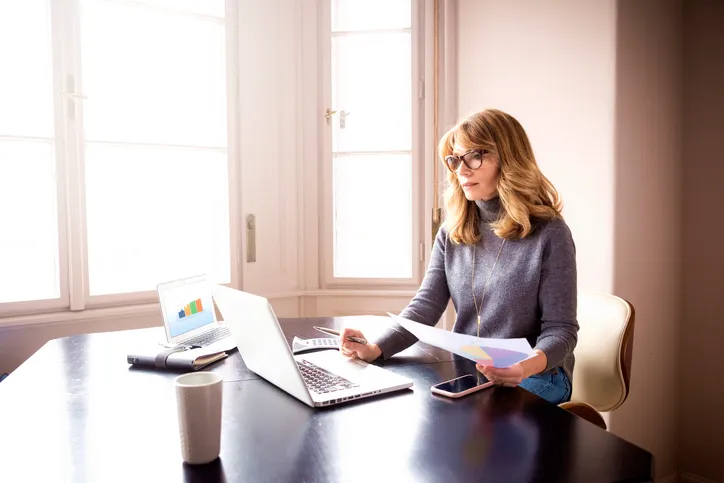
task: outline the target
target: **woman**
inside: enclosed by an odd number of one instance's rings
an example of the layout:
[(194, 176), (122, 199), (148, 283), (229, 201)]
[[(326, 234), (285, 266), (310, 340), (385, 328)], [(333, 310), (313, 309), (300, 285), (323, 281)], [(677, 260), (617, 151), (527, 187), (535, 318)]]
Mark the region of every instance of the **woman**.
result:
[[(577, 274), (574, 243), (570, 231), (561, 214), (561, 203), (556, 189), (540, 171), (525, 131), (515, 118), (499, 110), (486, 110), (469, 116), (447, 132), (439, 142), (439, 152), (448, 169), (449, 186), (446, 195), (447, 217), (436, 237), (430, 263), (422, 284), (416, 295), (400, 315), (405, 318), (432, 326), (437, 324), (451, 297), (457, 314), (453, 330), (460, 333), (492, 338), (527, 338), (536, 353), (534, 357), (507, 368), (475, 367), (489, 379), (500, 385), (522, 387), (555, 404), (570, 400), (574, 360), (573, 351), (577, 342)], [(341, 335), (341, 353), (371, 362), (381, 356), (386, 359), (415, 343), (418, 339), (397, 324), (376, 341), (365, 345), (347, 341), (348, 336), (365, 337), (360, 331), (348, 328)]]

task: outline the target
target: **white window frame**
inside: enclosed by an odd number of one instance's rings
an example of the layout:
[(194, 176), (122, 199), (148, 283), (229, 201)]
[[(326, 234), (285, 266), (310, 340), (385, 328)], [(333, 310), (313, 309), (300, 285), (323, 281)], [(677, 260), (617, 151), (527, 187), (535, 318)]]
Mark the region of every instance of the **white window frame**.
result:
[(320, 0), (320, 91), (322, 102), (320, 120), (321, 197), (322, 215), (320, 219), (320, 241), (319, 245), (320, 275), (320, 289), (366, 289), (373, 288), (410, 289), (419, 286), (424, 272), (424, 264), (427, 258), (424, 233), (425, 194), (423, 183), (425, 176), (425, 160), (424, 151), (425, 133), (425, 64), (426, 50), (424, 30), (426, 12), (425, 3), (411, 0), (411, 50), (412, 135), (411, 226), (411, 246), (412, 268), (411, 277), (403, 278), (376, 278), (336, 277), (334, 271), (333, 168), (332, 143), (333, 128), (324, 120), (323, 114), (327, 108), (338, 109), (332, 103), (331, 80), (331, 0)]
[[(56, 175), (57, 183), (59, 280), (60, 296), (54, 299), (0, 303), (0, 327), (3, 317), (24, 316), (120, 306), (132, 306), (157, 302), (156, 290), (91, 296), (89, 289), (89, 276), (87, 258), (87, 233), (85, 215), (84, 160), (82, 124), (83, 108), (80, 61), (80, 33), (79, 0), (48, 0), (50, 7), (53, 77)], [(230, 251), (230, 286), (239, 287), (242, 279), (241, 238), (241, 187), (239, 145), (239, 92), (238, 1), (226, 0), (225, 6), (227, 121), (227, 148), (229, 195)], [(137, 4), (131, 0), (112, 0)]]

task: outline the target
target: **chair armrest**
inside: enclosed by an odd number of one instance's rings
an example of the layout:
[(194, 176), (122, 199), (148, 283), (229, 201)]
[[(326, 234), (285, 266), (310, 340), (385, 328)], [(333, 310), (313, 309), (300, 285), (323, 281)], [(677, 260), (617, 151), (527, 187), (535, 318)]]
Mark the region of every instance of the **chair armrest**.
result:
[(586, 403), (580, 402), (566, 402), (559, 404), (559, 407), (568, 411), (600, 427), (605, 430), (607, 430), (607, 426), (605, 421), (599, 412), (592, 406)]

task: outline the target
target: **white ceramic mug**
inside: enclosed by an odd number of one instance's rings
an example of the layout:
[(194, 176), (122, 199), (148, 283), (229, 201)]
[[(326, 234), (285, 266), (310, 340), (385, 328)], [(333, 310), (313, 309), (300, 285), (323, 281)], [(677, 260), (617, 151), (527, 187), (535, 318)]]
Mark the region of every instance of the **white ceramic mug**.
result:
[(176, 378), (175, 383), (182, 456), (185, 462), (191, 464), (201, 464), (208, 463), (216, 459), (220, 453), (223, 377), (213, 372), (196, 372), (182, 375)]

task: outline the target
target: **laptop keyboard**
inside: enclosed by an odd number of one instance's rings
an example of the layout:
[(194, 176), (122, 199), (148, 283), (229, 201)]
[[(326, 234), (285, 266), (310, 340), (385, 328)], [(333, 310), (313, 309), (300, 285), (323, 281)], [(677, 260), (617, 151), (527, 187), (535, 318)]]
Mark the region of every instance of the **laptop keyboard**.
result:
[(316, 393), (321, 394), (337, 391), (359, 386), (359, 385), (319, 367), (306, 360), (296, 361), (306, 385), (310, 390)]
[(194, 345), (203, 347), (229, 336), (231, 335), (227, 327), (221, 326), (212, 330), (198, 335), (194, 337), (183, 341), (183, 344), (188, 345)]

